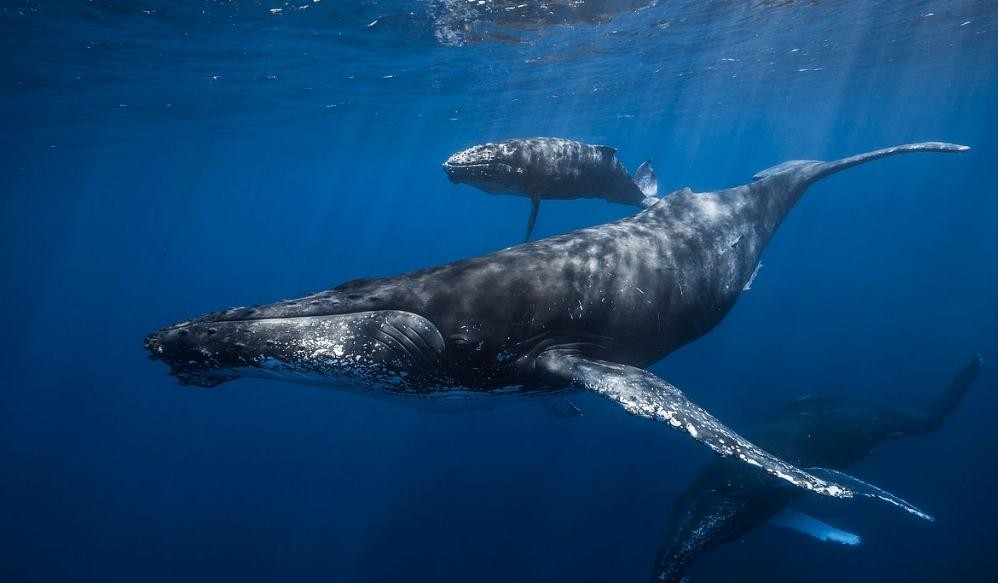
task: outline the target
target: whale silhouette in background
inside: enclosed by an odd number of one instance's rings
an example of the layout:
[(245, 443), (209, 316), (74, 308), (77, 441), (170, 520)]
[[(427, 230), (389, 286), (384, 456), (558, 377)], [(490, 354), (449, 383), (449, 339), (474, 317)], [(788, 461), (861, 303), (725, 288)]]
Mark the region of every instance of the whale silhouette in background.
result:
[[(699, 474), (676, 504), (669, 533), (664, 540), (652, 574), (652, 581), (675, 582), (684, 580), (686, 571), (706, 552), (741, 537), (765, 523), (795, 530), (819, 539), (853, 545), (861, 541), (857, 535), (839, 530), (819, 520), (788, 508), (803, 492), (729, 460), (717, 460)], [(909, 408), (809, 396), (796, 401), (749, 435), (753, 442), (792, 464), (804, 468), (819, 467), (837, 470), (863, 459), (878, 445), (886, 440), (928, 433), (938, 429), (959, 404), (979, 375), (982, 357), (976, 355), (953, 379), (949, 386), (935, 402), (925, 408)]]
[(629, 413), (678, 428), (722, 456), (730, 456), (798, 486), (830, 496), (877, 495), (805, 472), (748, 442), (645, 367), (707, 333), (727, 315), (755, 271), (762, 252), (785, 216), (813, 182), (840, 170), (889, 155), (910, 152), (963, 152), (966, 146), (931, 142), (893, 147), (832, 162), (794, 161), (760, 172), (752, 183), (715, 192), (678, 191), (630, 218), (509, 248), (487, 255), (391, 277), (358, 280), (298, 299), (247, 308), (232, 308), (163, 328), (148, 335), (144, 341), (151, 358), (164, 362), (182, 383), (210, 387), (241, 377), (262, 377), (325, 385), (382, 397), (445, 398), (471, 395), (528, 395), (589, 390), (616, 403)]

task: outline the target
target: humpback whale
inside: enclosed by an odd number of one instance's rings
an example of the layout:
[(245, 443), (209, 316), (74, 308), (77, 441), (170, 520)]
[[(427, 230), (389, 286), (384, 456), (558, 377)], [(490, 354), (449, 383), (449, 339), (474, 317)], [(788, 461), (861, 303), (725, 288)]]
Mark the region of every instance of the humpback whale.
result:
[[(728, 460), (717, 460), (698, 475), (678, 501), (673, 513), (671, 528), (661, 547), (652, 576), (653, 581), (678, 582), (697, 559), (710, 550), (738, 538), (766, 522), (802, 532), (816, 538), (854, 545), (859, 543), (859, 537), (787, 508), (802, 492), (760, 475)], [(954, 378), (936, 403), (924, 408), (902, 408), (863, 402), (842, 401), (810, 396), (797, 400), (750, 435), (755, 443), (787, 461), (801, 467), (843, 468), (866, 457), (874, 447), (886, 440), (934, 431), (957, 406), (979, 374), (982, 359), (977, 354)]]
[(150, 357), (164, 362), (181, 383), (210, 387), (241, 377), (263, 377), (356, 390), (371, 395), (429, 398), (459, 394), (500, 395), (592, 391), (616, 403), (629, 413), (678, 428), (722, 456), (731, 456), (803, 488), (831, 496), (849, 497), (857, 490), (803, 471), (753, 445), (687, 398), (679, 389), (644, 368), (708, 332), (723, 319), (756, 269), (761, 253), (785, 216), (814, 181), (855, 164), (903, 152), (962, 152), (967, 146), (929, 142), (893, 147), (832, 162), (794, 161), (760, 173), (750, 184), (699, 195), (685, 188), (630, 218), (504, 249), (495, 253), (391, 277), (357, 280), (303, 298), (246, 308), (232, 308), (169, 326), (149, 334), (144, 341)]
[(524, 241), (530, 240), (542, 199), (602, 198), (608, 201), (638, 206), (645, 208), (657, 202), (657, 180), (649, 161), (642, 163), (632, 178), (616, 157), (616, 150), (610, 146), (594, 145), (558, 138), (537, 137), (477, 145), (453, 154), (442, 166), (452, 182), (469, 184), (491, 194), (507, 194), (525, 196), (531, 199), (532, 208)]

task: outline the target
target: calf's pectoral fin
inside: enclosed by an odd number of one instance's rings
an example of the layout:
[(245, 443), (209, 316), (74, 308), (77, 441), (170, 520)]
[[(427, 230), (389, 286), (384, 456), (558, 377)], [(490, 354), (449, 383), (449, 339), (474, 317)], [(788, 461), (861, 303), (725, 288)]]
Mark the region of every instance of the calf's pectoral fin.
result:
[(687, 398), (679, 389), (645, 370), (630, 366), (592, 359), (566, 348), (552, 348), (540, 354), (536, 362), (537, 372), (545, 382), (562, 386), (568, 385), (590, 390), (621, 405), (628, 413), (667, 423), (673, 427), (684, 431), (722, 456), (735, 456), (742, 461), (798, 486), (824, 495), (843, 498), (852, 496), (851, 489), (810, 474), (766, 452), (740, 436)]
[(539, 197), (531, 197), (531, 213), (528, 220), (528, 224), (524, 242), (528, 242), (530, 239), (535, 226), (539, 209), (540, 201)]

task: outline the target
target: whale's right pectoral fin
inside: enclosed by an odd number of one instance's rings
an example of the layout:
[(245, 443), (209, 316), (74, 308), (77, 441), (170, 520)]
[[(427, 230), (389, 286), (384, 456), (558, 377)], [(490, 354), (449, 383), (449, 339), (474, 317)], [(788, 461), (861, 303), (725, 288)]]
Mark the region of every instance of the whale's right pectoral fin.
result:
[(822, 541), (836, 542), (848, 545), (857, 545), (862, 541), (858, 535), (841, 530), (808, 515), (795, 510), (785, 509), (770, 520), (769, 524), (777, 527), (784, 528), (798, 532)]
[(746, 440), (687, 398), (679, 389), (647, 371), (631, 366), (591, 359), (570, 348), (552, 348), (541, 353), (536, 360), (537, 372), (544, 381), (559, 386), (573, 386), (590, 390), (621, 405), (628, 413), (666, 423), (673, 427), (684, 431), (722, 456), (735, 456), (743, 462), (760, 468), (772, 475), (798, 486), (824, 495), (843, 498), (852, 496), (851, 489), (810, 474), (770, 454)]

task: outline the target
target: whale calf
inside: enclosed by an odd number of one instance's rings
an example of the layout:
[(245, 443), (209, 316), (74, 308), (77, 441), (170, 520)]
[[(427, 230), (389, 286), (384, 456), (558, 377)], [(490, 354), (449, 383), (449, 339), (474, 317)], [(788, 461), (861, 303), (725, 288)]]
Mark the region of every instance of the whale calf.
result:
[[(768, 523), (799, 531), (815, 538), (853, 545), (860, 543), (860, 537), (788, 508), (802, 491), (784, 487), (782, 482), (765, 478), (741, 465), (718, 459), (697, 476), (676, 504), (670, 531), (662, 546), (653, 572), (652, 581), (677, 582), (683, 580), (688, 569), (700, 556), (712, 549), (743, 536), (760, 525)], [(981, 357), (976, 355), (953, 379), (948, 388), (934, 404), (924, 408), (905, 408), (813, 397), (800, 398), (750, 435), (756, 444), (800, 467), (819, 466), (833, 470), (843, 468), (866, 457), (872, 449), (885, 440), (927, 433), (939, 428), (945, 419), (957, 406), (980, 373)]]
[(638, 168), (633, 179), (617, 158), (615, 149), (609, 146), (594, 145), (558, 138), (537, 137), (477, 145), (453, 154), (442, 166), (452, 182), (469, 184), (491, 194), (506, 194), (530, 197), (532, 205), (525, 241), (530, 239), (542, 199), (556, 199), (601, 198), (612, 202), (647, 207), (657, 202), (657, 181), (650, 163), (646, 161)]
[(486, 255), (391, 277), (357, 280), (303, 298), (246, 308), (226, 309), (149, 333), (144, 342), (151, 358), (164, 362), (182, 383), (210, 387), (241, 377), (265, 377), (360, 391), (373, 396), (404, 396), (427, 399), (459, 395), (504, 395), (591, 391), (616, 403), (629, 413), (679, 429), (723, 456), (731, 456), (793, 484), (828, 496), (845, 497), (861, 492), (802, 470), (751, 444), (687, 398), (681, 390), (646, 370), (647, 366), (707, 333), (726, 316), (755, 270), (762, 252), (785, 216), (814, 181), (855, 164), (903, 152), (963, 152), (968, 147), (935, 142), (898, 146), (832, 162), (796, 161), (759, 174), (752, 183), (724, 190), (697, 194), (688, 189), (674, 193), (633, 217), (517, 246)]

